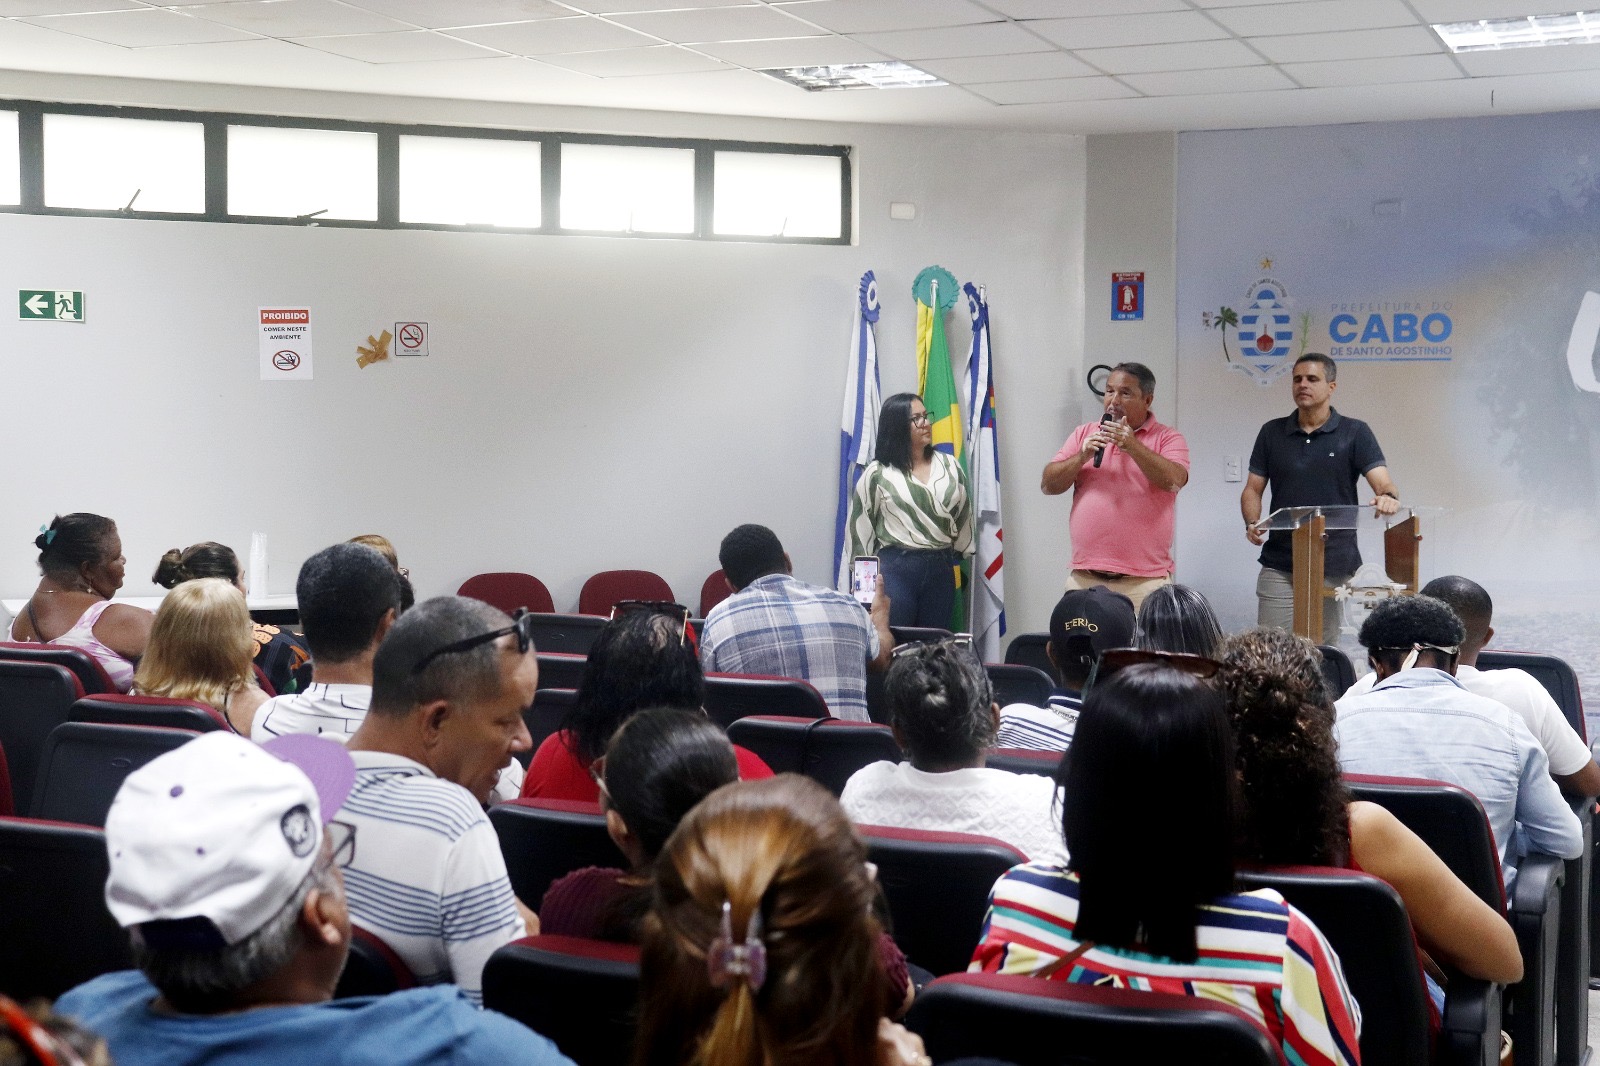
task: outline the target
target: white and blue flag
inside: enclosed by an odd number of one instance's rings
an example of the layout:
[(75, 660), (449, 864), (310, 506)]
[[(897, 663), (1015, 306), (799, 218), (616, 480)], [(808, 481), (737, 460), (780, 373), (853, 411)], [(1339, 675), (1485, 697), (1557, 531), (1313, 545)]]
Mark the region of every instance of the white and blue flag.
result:
[(880, 312), (875, 275), (870, 269), (862, 275), (859, 286), (852, 351), (849, 357), (841, 426), (839, 481), (834, 547), (836, 589), (848, 592), (851, 588), (848, 525), (852, 496), (861, 471), (873, 460), (880, 400), (880, 381), (874, 327)]
[(971, 317), (972, 341), (962, 378), (962, 393), (967, 415), (967, 460), (974, 521), (974, 552), (970, 603), (970, 631), (982, 662), (1000, 662), (1000, 640), (1005, 632), (1002, 510), (988, 311), (985, 291), (969, 282), (963, 286)]

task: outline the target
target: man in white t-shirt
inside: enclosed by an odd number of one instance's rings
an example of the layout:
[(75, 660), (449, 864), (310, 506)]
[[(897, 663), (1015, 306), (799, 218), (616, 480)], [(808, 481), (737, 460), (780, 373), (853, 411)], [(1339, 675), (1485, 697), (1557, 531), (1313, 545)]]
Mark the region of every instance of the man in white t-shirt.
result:
[(400, 583), (394, 568), (374, 549), (363, 544), (340, 543), (313, 554), (301, 567), (295, 588), (304, 638), (312, 657), (312, 683), (302, 692), (278, 696), (266, 702), (255, 715), (250, 738), (261, 743), (278, 736), (298, 733), (321, 734), (344, 743), (357, 730), (366, 715), (371, 696), (374, 655), (395, 620), (400, 604)]
[(1058, 686), (1042, 707), (1024, 703), (1011, 703), (1002, 708), (996, 747), (1064, 752), (1072, 742), (1086, 684), (1101, 651), (1132, 645), (1136, 618), (1132, 602), (1127, 596), (1100, 585), (1082, 589), (1070, 589), (1062, 596), (1052, 613), (1045, 650)]
[[(1465, 627), (1466, 636), (1461, 645), (1455, 678), (1471, 693), (1495, 700), (1520, 715), (1548, 757), (1551, 775), (1565, 794), (1594, 797), (1600, 794), (1600, 770), (1585, 743), (1542, 684), (1530, 674), (1518, 668), (1479, 670), (1474, 666), (1479, 653), (1492, 638), (1492, 599), (1482, 586), (1466, 578), (1452, 575), (1434, 579), (1421, 589), (1421, 594), (1443, 601), (1455, 611)], [(1363, 695), (1376, 683), (1376, 675), (1370, 673), (1357, 681), (1345, 695)]]

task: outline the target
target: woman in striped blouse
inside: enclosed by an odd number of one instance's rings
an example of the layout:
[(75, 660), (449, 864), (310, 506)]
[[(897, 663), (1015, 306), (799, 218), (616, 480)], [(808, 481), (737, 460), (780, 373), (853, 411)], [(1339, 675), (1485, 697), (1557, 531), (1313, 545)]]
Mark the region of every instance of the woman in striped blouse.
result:
[(1201, 679), (1161, 663), (1123, 668), (1091, 689), (1061, 769), (1063, 828), (1070, 858), (1066, 868), (1037, 862), (1015, 867), (997, 882), (971, 969), (1196, 996), (1230, 1005), (1256, 1018), (1280, 1042), (1287, 1061), (1313, 1066), (1357, 1066), (1360, 1013), (1346, 986), (1338, 958), (1313, 923), (1272, 889), (1236, 892), (1233, 848), (1240, 813), (1233, 744), (1221, 695)]
[(863, 470), (855, 488), (850, 519), (852, 555), (877, 556), (890, 604), (890, 625), (951, 628), (954, 597), (954, 568), (972, 544), (972, 522), (965, 470), (953, 456), (936, 450), (928, 414), (921, 398), (909, 392), (889, 396), (880, 411), (874, 461)]

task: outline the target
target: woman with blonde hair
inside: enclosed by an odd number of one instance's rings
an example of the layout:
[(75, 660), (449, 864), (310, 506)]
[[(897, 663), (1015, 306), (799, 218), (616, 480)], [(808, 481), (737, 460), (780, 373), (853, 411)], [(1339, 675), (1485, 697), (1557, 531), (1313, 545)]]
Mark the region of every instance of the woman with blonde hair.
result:
[(831, 793), (812, 780), (786, 773), (773, 778), (729, 784), (711, 794), (684, 818), (656, 862), (651, 913), (645, 921), (641, 969), (641, 1016), (635, 1060), (638, 1066), (871, 1066), (930, 1066), (919, 1038), (886, 1019), (891, 1008), (877, 950), (881, 927), (873, 909), (878, 894), (865, 846)]
[(223, 715), (234, 730), (248, 737), (255, 713), (267, 698), (255, 682), (252, 659), (256, 646), (243, 594), (232, 583), (215, 577), (181, 582), (166, 596), (155, 616), (147, 648), (134, 677), (134, 691), (139, 694), (193, 700), (207, 704)]

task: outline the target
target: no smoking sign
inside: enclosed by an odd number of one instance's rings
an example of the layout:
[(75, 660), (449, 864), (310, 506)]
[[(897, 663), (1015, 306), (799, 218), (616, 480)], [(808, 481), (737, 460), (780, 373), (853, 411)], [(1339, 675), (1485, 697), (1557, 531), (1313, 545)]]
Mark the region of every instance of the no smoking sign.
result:
[(395, 342), (394, 355), (399, 356), (429, 356), (429, 330), (427, 322), (396, 322), (394, 329)]

